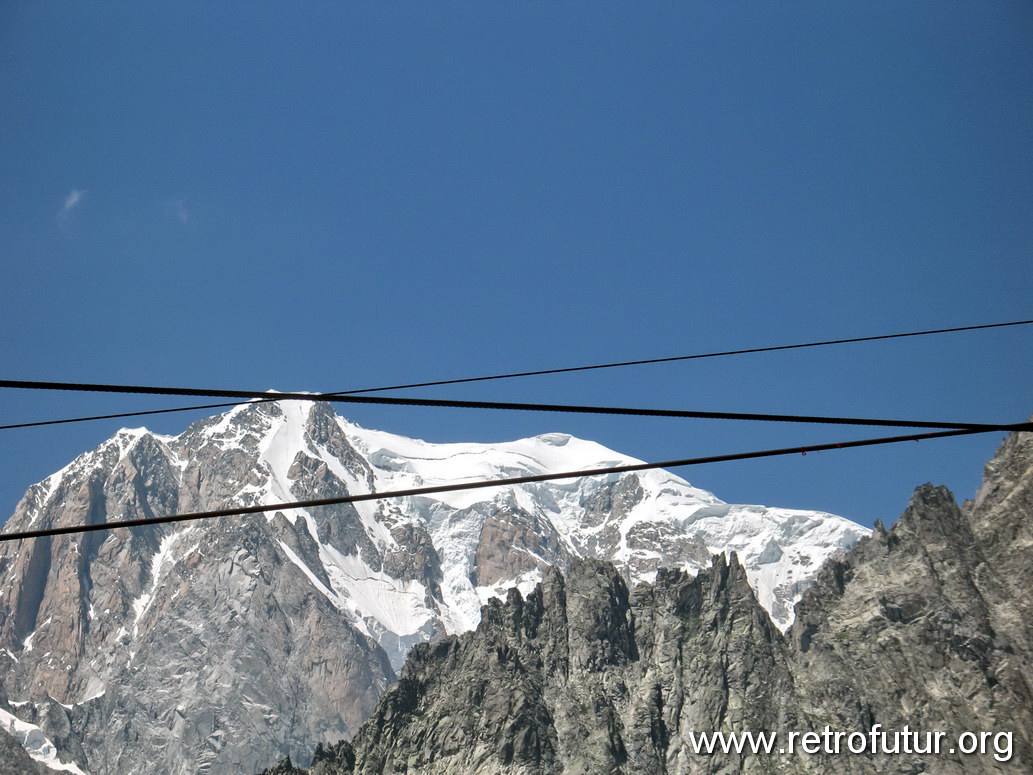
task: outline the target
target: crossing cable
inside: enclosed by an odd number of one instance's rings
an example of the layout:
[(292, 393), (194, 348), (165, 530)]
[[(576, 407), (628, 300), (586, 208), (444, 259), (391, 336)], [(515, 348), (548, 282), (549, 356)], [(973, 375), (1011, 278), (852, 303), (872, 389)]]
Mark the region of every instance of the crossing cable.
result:
[[(133, 412), (126, 412), (102, 415), (85, 416), (81, 417), (0, 425), (0, 430), (7, 430), (92, 421), (99, 420), (145, 416), (217, 408), (234, 407), (240, 402), (229, 402), (154, 410), (148, 410)], [(262, 403), (275, 401), (280, 399), (265, 398), (255, 401), (255, 403)]]
[[(1033, 320), (1016, 321), (851, 338), (713, 352), (689, 355), (608, 363), (574, 367), (506, 373), (484, 376), (412, 383), (336, 392), (328, 395), (351, 395), (421, 387), (436, 386), (594, 370), (692, 360), (735, 355), (796, 349), (958, 332), (1033, 324)], [(138, 411), (53, 420), (0, 425), (0, 430), (5, 430), (90, 421), (143, 416), (235, 406), (235, 402), (210, 404), (155, 410)], [(258, 400), (265, 402), (276, 401), (282, 399), (266, 397)]]
[[(442, 493), (610, 474), (682, 467), (711, 463), (800, 454), (833, 450), (984, 433), (990, 431), (986, 429), (958, 429), (932, 433), (858, 440), (824, 444), (647, 463), (640, 463), (600, 468), (451, 484), (266, 505), (237, 507), (157, 517), (58, 527), (0, 534), (0, 542), (139, 526), (201, 520), (221, 517), (344, 504), (401, 497), (409, 497)], [(1033, 423), (1025, 423), (1021, 430), (1033, 430)]]
[[(984, 431), (1026, 430), (1029, 423), (1007, 424), (973, 423), (777, 414), (724, 412), (574, 405), (372, 396), (284, 392), (275, 394), (275, 400), (296, 400), (367, 404), (528, 411), (708, 419), (899, 427), (961, 429)], [(270, 400), (270, 393), (258, 391), (82, 383), (0, 380), (0, 388), (33, 389), (95, 392), (141, 393), (164, 395), (217, 396)]]

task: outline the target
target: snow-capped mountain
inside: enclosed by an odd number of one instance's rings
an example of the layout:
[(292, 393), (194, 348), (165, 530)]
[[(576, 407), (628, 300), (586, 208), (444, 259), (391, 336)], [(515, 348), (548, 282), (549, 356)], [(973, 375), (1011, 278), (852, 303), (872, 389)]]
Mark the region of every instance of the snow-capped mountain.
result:
[[(549, 565), (565, 567), (577, 556), (612, 560), (632, 582), (652, 580), (661, 565), (696, 571), (710, 566), (713, 553), (737, 552), (761, 603), (783, 630), (792, 622), (792, 608), (825, 559), (870, 532), (848, 520), (818, 512), (731, 505), (665, 471), (648, 471), (401, 498), (0, 544), (0, 655), (6, 691), (23, 723), (37, 725), (65, 759), (88, 773), (249, 773), (288, 753), (303, 763), (315, 743), (346, 737), (366, 718), (414, 643), (475, 628), (482, 604), (514, 586), (528, 593)], [(4, 530), (135, 518), (240, 505), (259, 505), (638, 462), (597, 444), (558, 433), (500, 444), (434, 444), (360, 427), (336, 415), (326, 402), (252, 402), (192, 425), (178, 437), (127, 429), (28, 490)]]

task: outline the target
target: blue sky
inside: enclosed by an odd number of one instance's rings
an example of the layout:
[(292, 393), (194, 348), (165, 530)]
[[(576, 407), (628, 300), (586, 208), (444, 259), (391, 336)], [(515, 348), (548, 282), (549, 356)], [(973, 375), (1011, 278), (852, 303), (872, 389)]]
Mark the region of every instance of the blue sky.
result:
[[(671, 3), (5, 3), (0, 6), (0, 356), (4, 378), (319, 391), (1029, 318), (1033, 260), (1033, 6), (1024, 2), (876, 2), (857, 4), (817, 2)], [(415, 391), (411, 395), (678, 408), (1012, 422), (1033, 413), (1032, 327)], [(678, 473), (729, 501), (829, 510), (862, 522), (895, 519), (918, 483), (941, 482), (970, 498), (1001, 435), (685, 469)], [(341, 412), (363, 424), (430, 440), (504, 440), (560, 429), (650, 461), (882, 435), (875, 430), (349, 406)], [(25, 488), (108, 437), (122, 422), (1, 432), (0, 511), (9, 515)], [(0, 423), (180, 405), (174, 399), (2, 391)], [(196, 414), (147, 418), (154, 431), (178, 433)]]

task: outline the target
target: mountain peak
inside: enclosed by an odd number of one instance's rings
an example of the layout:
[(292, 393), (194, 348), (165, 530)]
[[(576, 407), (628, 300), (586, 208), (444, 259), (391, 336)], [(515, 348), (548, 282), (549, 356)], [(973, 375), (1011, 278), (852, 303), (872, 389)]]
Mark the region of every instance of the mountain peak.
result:
[[(232, 760), (254, 766), (289, 753), (302, 763), (317, 743), (346, 738), (368, 714), (414, 645), (477, 628), (484, 605), (497, 598), (520, 599), (528, 615), (543, 599), (528, 597), (544, 578), (543, 595), (563, 595), (576, 610), (580, 584), (594, 584), (602, 561), (613, 561), (606, 594), (625, 600), (630, 583), (655, 580), (663, 566), (747, 578), (776, 624), (788, 626), (794, 604), (825, 559), (870, 532), (831, 514), (728, 504), (666, 471), (646, 471), (303, 509), (273, 510), (259, 515), (68, 536), (0, 547), (0, 658), (9, 694), (21, 701), (42, 702), (48, 694), (65, 703), (75, 724), (109, 724), (89, 759), (119, 763), (89, 770), (95, 775), (127, 771), (184, 774)], [(251, 401), (193, 424), (176, 437), (127, 428), (29, 491), (5, 529), (131, 519), (233, 506), (257, 506), (422, 486), (595, 468), (638, 461), (596, 443), (558, 432), (503, 443), (434, 443), (361, 427), (338, 416), (328, 401)], [(156, 741), (153, 747), (113, 755), (115, 741), (130, 736)], [(574, 574), (563, 593), (556, 573), (572, 569)], [(597, 625), (617, 633), (623, 625), (615, 621)], [(129, 697), (149, 698), (125, 711)], [(605, 650), (590, 659), (618, 659)], [(291, 702), (301, 703), (290, 715), (281, 712)]]

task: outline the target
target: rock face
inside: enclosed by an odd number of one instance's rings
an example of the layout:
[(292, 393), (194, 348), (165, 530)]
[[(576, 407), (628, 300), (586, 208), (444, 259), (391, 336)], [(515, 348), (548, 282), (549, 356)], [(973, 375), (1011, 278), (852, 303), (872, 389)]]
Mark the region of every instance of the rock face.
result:
[[(483, 604), (515, 586), (528, 595), (553, 565), (564, 569), (581, 556), (611, 560), (630, 581), (654, 581), (662, 565), (694, 572), (710, 566), (712, 553), (738, 551), (737, 578), (751, 582), (780, 628), (790, 626), (793, 605), (825, 559), (851, 546), (870, 531), (840, 518), (822, 513), (730, 505), (666, 472), (654, 471), (241, 517), (0, 543), (0, 676), (17, 718), (40, 729), (64, 761), (91, 775), (251, 773), (286, 755), (306, 765), (316, 745), (350, 737), (373, 710), (413, 645), (473, 629)], [(325, 402), (253, 402), (193, 425), (176, 438), (128, 429), (29, 490), (4, 528), (9, 531), (207, 510), (232, 505), (263, 505), (468, 480), (591, 468), (634, 461), (599, 445), (557, 433), (505, 444), (431, 444), (362, 428), (339, 418)]]
[(640, 585), (632, 594), (612, 564), (589, 560), (573, 563), (567, 578), (554, 570), (526, 600), (515, 589), (506, 602), (489, 603), (476, 633), (414, 648), (398, 683), (393, 687), (351, 747), (335, 751), (334, 762), (323, 752), (312, 773), (584, 773), (689, 771), (682, 766), (693, 759), (682, 744), (687, 730), (732, 727), (767, 728), (777, 721), (777, 699), (791, 686), (775, 626), (757, 604), (741, 565), (717, 557), (712, 568), (691, 579), (685, 572), (660, 572), (655, 585)]
[[(977, 500), (960, 510), (945, 487), (921, 486), (893, 530), (879, 529), (842, 558), (829, 561), (797, 607), (796, 621), (785, 636), (771, 624), (738, 560), (719, 557), (694, 579), (681, 571), (658, 571), (654, 582), (629, 589), (612, 564), (590, 560), (572, 562), (566, 577), (553, 569), (526, 598), (513, 589), (505, 603), (490, 601), (475, 632), (415, 647), (400, 676), (354, 739), (318, 750), (310, 775), (466, 774), (496, 775), (809, 773), (886, 774), (1033, 773), (1033, 644), (1028, 590), (1033, 586), (1030, 526), (1033, 521), (1033, 433), (1010, 436), (988, 470)], [(838, 754), (822, 745), (817, 753), (696, 752), (691, 737), (702, 732), (775, 733), (782, 747), (794, 731), (823, 733), (826, 726), (834, 733), (889, 733), (881, 751), (850, 754), (844, 737)], [(919, 732), (918, 749), (927, 748), (925, 733), (945, 732), (939, 754), (907, 753), (894, 732)], [(949, 752), (964, 732), (987, 735), (983, 753)], [(292, 775), (304, 772), (283, 761), (273, 773)]]
[[(354, 510), (347, 507), (315, 513), (305, 520), (279, 515), (222, 526), (160, 526), (4, 544), (0, 565), (5, 584), (0, 611), (0, 653), (8, 695), (28, 703), (15, 709), (19, 716), (42, 727), (63, 754), (92, 775), (130, 772), (181, 773), (246, 771), (266, 764), (270, 751), (299, 752), (322, 739), (347, 735), (366, 717), (395, 674), (381, 648), (297, 569), (300, 562), (320, 569), (313, 533), (331, 533), (325, 544), (353, 554), (356, 545), (371, 545)], [(263, 471), (255, 437), (242, 433), (238, 445), (221, 444), (210, 423), (201, 423), (176, 440), (125, 432), (28, 493), (10, 524), (10, 529), (199, 510), (221, 503), (246, 501), (248, 482), (259, 480)], [(305, 471), (296, 478), (299, 492), (316, 490)]]
[[(977, 772), (1032, 772), (1033, 768), (1033, 613), (1028, 594), (1033, 585), (1033, 557), (1030, 527), (1033, 511), (1033, 433), (1011, 434), (986, 469), (983, 487), (974, 502), (959, 510), (948, 489), (926, 485), (917, 490), (907, 511), (890, 532), (879, 529), (841, 560), (829, 562), (798, 606), (798, 618), (788, 635), (794, 652), (795, 686), (817, 712), (846, 729), (881, 723), (886, 728), (961, 731), (1014, 731), (1015, 756), (1009, 764), (1000, 764), (991, 756), (937, 757), (935, 771), (947, 775)], [(896, 755), (872, 760), (878, 772), (919, 772), (930, 757)], [(837, 772), (872, 772), (851, 760)]]
[(48, 770), (43, 765), (33, 760), (26, 752), (15, 737), (4, 731), (0, 731), (0, 775), (41, 775)]
[(12, 707), (0, 686), (0, 775), (42, 775), (51, 771), (48, 767), (76, 772), (74, 765), (62, 763), (58, 757), (56, 748), (37, 725), (29, 723), (16, 716)]

